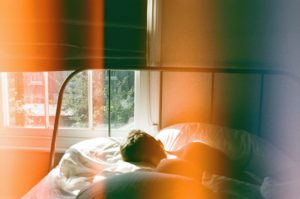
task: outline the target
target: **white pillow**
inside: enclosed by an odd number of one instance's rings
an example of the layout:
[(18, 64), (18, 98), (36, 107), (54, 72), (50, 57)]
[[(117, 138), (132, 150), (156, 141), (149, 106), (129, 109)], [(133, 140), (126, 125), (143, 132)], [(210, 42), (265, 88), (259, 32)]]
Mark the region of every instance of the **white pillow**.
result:
[(237, 161), (244, 166), (250, 171), (252, 171), (261, 176), (272, 175), (289, 167), (294, 164), (291, 160), (278, 149), (266, 141), (246, 131), (229, 128), (215, 125), (195, 122), (196, 123), (182, 123), (170, 126), (161, 130), (156, 137), (157, 139), (161, 140), (164, 145), (166, 150), (172, 151), (180, 148), (190, 142), (195, 141), (200, 141), (205, 143), (224, 152), (226, 154), (233, 160)]

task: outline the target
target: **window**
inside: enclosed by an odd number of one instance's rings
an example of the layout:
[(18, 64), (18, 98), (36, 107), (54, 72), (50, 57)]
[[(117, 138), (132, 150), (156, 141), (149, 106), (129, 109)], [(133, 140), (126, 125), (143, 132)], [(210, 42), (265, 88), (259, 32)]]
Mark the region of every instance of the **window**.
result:
[[(140, 73), (135, 71), (105, 70), (95, 70), (91, 71), (85, 71), (74, 76), (65, 89), (59, 127), (59, 135), (64, 137), (84, 139), (97, 136), (107, 136), (110, 129), (112, 136), (124, 136), (131, 129), (135, 127), (136, 87), (136, 76)], [(35, 72), (13, 73), (0, 73), (1, 79), (0, 101), (2, 110), (0, 114), (1, 123), (0, 130), (0, 136), (4, 134), (22, 136), (33, 136), (40, 137), (44, 135), (48, 138), (48, 144), (50, 139), (56, 111), (57, 100), (59, 91), (62, 84), (66, 78), (71, 72)]]
[[(93, 71), (82, 72), (76, 75), (69, 83), (65, 91), (60, 121), (61, 128), (76, 128), (107, 129), (109, 124), (111, 129), (126, 129), (131, 128), (134, 120), (134, 71), (122, 71), (97, 70)], [(56, 104), (59, 90), (63, 82), (71, 72), (45, 72), (43, 73), (7, 73), (2, 75), (2, 81), (6, 88), (2, 90), (4, 104), (6, 108), (4, 118), (6, 118), (5, 127), (41, 128), (49, 128), (53, 125), (56, 109)]]
[[(60, 121), (59, 136), (66, 140), (77, 137), (77, 141), (90, 137), (101, 136), (107, 136), (108, 129), (112, 131), (111, 135), (114, 136), (122, 135), (133, 127), (142, 129), (154, 134), (157, 126), (159, 113), (158, 109), (159, 97), (159, 79), (156, 73), (153, 82), (150, 73), (145, 71), (136, 72), (132, 71), (110, 71), (100, 70), (95, 72), (88, 71), (79, 74), (70, 84), (66, 90), (64, 97)], [(56, 108), (57, 99), (59, 90), (64, 80), (70, 72), (12, 73), (0, 73), (0, 148), (4, 142), (6, 144), (16, 143), (17, 146), (24, 145), (25, 139), (29, 140), (30, 146), (43, 147), (49, 148), (50, 141)], [(160, 45), (160, 28), (156, 28), (158, 24), (157, 16), (158, 12), (158, 1), (152, 0), (148, 2), (147, 10), (148, 20), (155, 19), (151, 21), (151, 27), (147, 28), (147, 38), (143, 36), (142, 43), (147, 39), (151, 38), (148, 59), (150, 65), (159, 65)], [(147, 8), (143, 2), (143, 8)], [(8, 139), (13, 142), (7, 142)]]

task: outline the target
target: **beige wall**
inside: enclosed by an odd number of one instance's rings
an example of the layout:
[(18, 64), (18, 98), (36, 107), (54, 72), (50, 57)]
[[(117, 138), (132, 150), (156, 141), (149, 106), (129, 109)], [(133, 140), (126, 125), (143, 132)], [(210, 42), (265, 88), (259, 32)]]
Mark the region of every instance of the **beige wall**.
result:
[[(266, 138), (282, 149), (296, 159), (300, 160), (299, 152), (300, 126), (299, 120), (300, 116), (300, 108), (299, 104), (300, 94), (299, 86), (300, 82), (286, 76), (274, 75), (265, 75), (262, 83), (262, 76), (251, 74), (225, 74), (217, 73), (214, 77), (214, 84), (212, 85), (212, 75), (207, 73), (164, 72), (162, 80), (162, 93), (161, 100), (162, 104), (161, 111), (161, 128), (174, 124), (184, 122), (198, 122), (211, 123), (238, 129), (243, 129)], [(214, 87), (212, 94), (212, 86)]]
[(212, 122), (218, 124), (235, 128), (247, 130), (256, 134), (259, 130), (259, 110), (260, 106), (261, 82), (261, 77), (258, 75), (249, 74), (251, 75), (241, 74), (216, 74), (215, 78), (214, 99), (213, 117)]
[(196, 73), (174, 72), (168, 72), (163, 74), (162, 91), (162, 109), (161, 118), (163, 127), (180, 122), (198, 122), (213, 123), (226, 126), (245, 129), (255, 133), (259, 131), (259, 117), (261, 76), (255, 75), (220, 74), (216, 74), (213, 77), (211, 73)]
[(220, 66), (235, 64), (235, 67), (243, 67), (251, 65), (250, 67), (259, 67), (255, 64), (269, 68), (284, 68), (289, 70), (296, 71), (299, 75), (299, 57), (297, 53), (300, 47), (299, 42), (299, 13), (297, 9), (299, 6), (299, 1), (290, 1), (286, 3), (279, 1), (242, 1), (234, 0), (230, 1), (214, 0), (161, 0), (161, 57), (162, 65), (178, 65), (182, 66), (193, 65), (206, 67), (211, 65)]
[(211, 76), (209, 73), (205, 73), (175, 72), (167, 72), (163, 73), (162, 80), (162, 104), (161, 117), (162, 127), (163, 127), (180, 122), (195, 122), (199, 121), (208, 122), (210, 121), (211, 105)]
[[(269, 1), (237, 1), (175, 0), (161, 0), (161, 66), (171, 66), (189, 67), (193, 66), (202, 67), (233, 67), (243, 69), (244, 67), (251, 68), (267, 68), (285, 70), (295, 73), (293, 67), (298, 67), (300, 61), (292, 61), (300, 57), (293, 54), (298, 50), (293, 50), (298, 40), (297, 31), (294, 29), (298, 14), (293, 8), (291, 12), (295, 15), (285, 12), (280, 2), (271, 5)], [(212, 84), (212, 75), (207, 73), (196, 74), (186, 73), (163, 73), (162, 96), (161, 127), (179, 122), (192, 121), (211, 122), (232, 127), (241, 128), (254, 132), (259, 131), (259, 111), (261, 92), (261, 77), (256, 75), (216, 74), (214, 78), (214, 94), (211, 90)], [(261, 131), (273, 139), (274, 129), (272, 123), (278, 126), (275, 130), (300, 131), (299, 127), (293, 118), (298, 117), (300, 112), (298, 104), (300, 94), (294, 82), (285, 77), (275, 76), (265, 76), (263, 91), (263, 99), (261, 117)], [(285, 15), (277, 15), (280, 11), (284, 11)], [(211, 103), (211, 96), (215, 97)], [(278, 137), (277, 142), (281, 142)], [(285, 28), (281, 29), (283, 24)]]
[(216, 60), (218, 55), (217, 26), (216, 26), (214, 13), (212, 6), (211, 1), (193, 0), (162, 0), (161, 28), (162, 32), (161, 39), (161, 62), (163, 66), (171, 65), (190, 66), (202, 64), (206, 65), (210, 64)]

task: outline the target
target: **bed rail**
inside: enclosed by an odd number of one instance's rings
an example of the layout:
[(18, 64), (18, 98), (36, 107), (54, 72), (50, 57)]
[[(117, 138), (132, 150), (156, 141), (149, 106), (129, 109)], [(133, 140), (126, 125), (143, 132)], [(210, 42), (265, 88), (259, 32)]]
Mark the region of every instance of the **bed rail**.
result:
[[(235, 68), (211, 68), (189, 67), (176, 67), (172, 66), (170, 67), (147, 67), (138, 70), (157, 71), (162, 73), (165, 72), (189, 72), (210, 73), (212, 76), (212, 95), (213, 95), (215, 79), (215, 74), (220, 73), (246, 74), (255, 74), (260, 75), (261, 81), (261, 87), (259, 107), (259, 114), (258, 116), (259, 120), (259, 124), (258, 131), (260, 132), (261, 125), (262, 107), (262, 103), (264, 91), (263, 92), (264, 85), (264, 81), (265, 75), (279, 75), (286, 76), (294, 80), (300, 85), (300, 78), (296, 75), (287, 71), (271, 69), (256, 69), (258, 68), (253, 69), (245, 68), (247, 69)], [(71, 73), (66, 79), (63, 83), (59, 92), (56, 111), (53, 130), (51, 142), (50, 154), (49, 163), (49, 171), (54, 167), (54, 163), (56, 148), (56, 143), (58, 131), (60, 117), (62, 105), (63, 96), (66, 86), (75, 75), (89, 69), (78, 69)], [(160, 111), (160, 118), (159, 120), (161, 125), (161, 108)], [(211, 96), (211, 104), (213, 104), (213, 96)], [(110, 128), (108, 134), (110, 137)], [(118, 68), (114, 69), (109, 70), (118, 70)], [(128, 68), (127, 70), (133, 70)]]

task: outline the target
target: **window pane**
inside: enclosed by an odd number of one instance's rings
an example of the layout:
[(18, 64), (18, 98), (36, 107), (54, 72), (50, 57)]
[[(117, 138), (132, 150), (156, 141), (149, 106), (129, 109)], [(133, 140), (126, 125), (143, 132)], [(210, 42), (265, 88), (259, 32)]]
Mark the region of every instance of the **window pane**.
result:
[(8, 73), (8, 77), (7, 81), (8, 85), (8, 94), (9, 126), (28, 127), (36, 127), (45, 126), (45, 86), (44, 77), (43, 73), (31, 73)]
[(88, 127), (88, 73), (86, 72), (81, 72), (73, 77), (71, 81), (68, 84), (65, 90), (64, 95), (62, 107), (62, 110), (60, 118), (60, 126), (63, 127), (77, 127), (84, 128)]
[[(112, 70), (110, 74), (110, 80), (109, 77), (109, 71), (100, 71), (94, 72), (93, 77), (93, 119), (94, 127), (102, 129), (107, 128), (109, 121), (109, 109), (110, 111), (110, 118), (111, 126), (112, 130), (122, 129), (126, 130), (133, 127), (134, 118), (134, 71), (118, 71)], [(109, 79), (111, 84), (110, 90), (111, 92), (109, 97)], [(110, 110), (109, 107), (109, 99), (110, 101)]]
[(110, 101), (111, 109), (111, 129), (129, 129), (133, 127), (134, 117), (134, 71), (111, 71), (111, 97)]
[(102, 70), (96, 70), (94, 71), (93, 72), (93, 79), (92, 83), (93, 87), (93, 125), (95, 128), (102, 129), (108, 129), (107, 116), (108, 112), (107, 103), (105, 103), (105, 96), (107, 96), (108, 95), (104, 93), (108, 91), (107, 88), (108, 90), (107, 84), (105, 87), (105, 85), (108, 81), (104, 79), (109, 78), (105, 76), (106, 73)]
[[(82, 72), (74, 76), (65, 89), (60, 117), (60, 128), (66, 127), (79, 128), (86, 128), (90, 127), (99, 129), (108, 130), (109, 120), (112, 130), (127, 130), (133, 127), (134, 117), (134, 71), (122, 71), (94, 70), (91, 72)], [(51, 72), (45, 73), (41, 72), (11, 73), (7, 73), (7, 90), (3, 96), (8, 105), (7, 111), (3, 116), (7, 118), (8, 124), (12, 127), (46, 127), (53, 126), (54, 122), (59, 92), (64, 81), (71, 72), (69, 71), (62, 71), (60, 72)]]
[[(54, 124), (55, 117), (57, 105), (57, 102), (60, 89), (63, 83), (68, 76), (71, 72), (72, 71), (60, 71), (58, 72), (48, 72), (48, 100), (49, 106), (48, 104), (49, 121), (51, 126), (55, 125)], [(64, 111), (63, 113), (60, 115), (64, 115)]]

